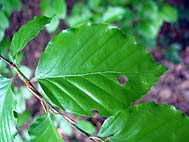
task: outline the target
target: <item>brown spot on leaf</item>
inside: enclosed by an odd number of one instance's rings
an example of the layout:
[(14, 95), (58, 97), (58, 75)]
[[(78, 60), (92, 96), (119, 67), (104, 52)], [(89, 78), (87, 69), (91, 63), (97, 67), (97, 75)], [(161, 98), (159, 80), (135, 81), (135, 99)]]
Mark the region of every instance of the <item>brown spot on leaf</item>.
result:
[(123, 85), (122, 86), (126, 85), (127, 81), (128, 83), (128, 78), (126, 76), (122, 75), (116, 80), (121, 84), (119, 85)]

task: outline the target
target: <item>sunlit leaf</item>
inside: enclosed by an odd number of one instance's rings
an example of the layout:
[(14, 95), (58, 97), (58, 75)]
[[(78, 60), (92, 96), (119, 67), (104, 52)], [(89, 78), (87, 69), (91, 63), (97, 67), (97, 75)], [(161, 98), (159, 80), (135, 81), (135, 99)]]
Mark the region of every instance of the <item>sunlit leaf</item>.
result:
[(42, 88), (52, 102), (66, 111), (81, 115), (93, 116), (92, 110), (98, 110), (101, 116), (108, 116), (130, 106), (131, 102), (135, 101), (150, 90), (152, 86), (156, 83), (159, 77), (166, 69), (158, 63), (154, 62), (150, 54), (144, 48), (137, 44), (133, 38), (127, 35), (116, 28), (110, 28), (108, 25), (98, 24), (88, 25), (80, 27), (81, 28), (67, 30), (60, 33), (51, 40), (39, 61), (35, 75)]

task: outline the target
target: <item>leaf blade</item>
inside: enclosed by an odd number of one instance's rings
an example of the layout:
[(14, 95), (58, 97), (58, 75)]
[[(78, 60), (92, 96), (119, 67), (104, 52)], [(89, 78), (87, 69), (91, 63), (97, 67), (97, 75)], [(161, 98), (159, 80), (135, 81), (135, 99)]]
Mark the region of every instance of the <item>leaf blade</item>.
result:
[[(166, 69), (153, 61), (151, 55), (145, 51), (145, 49), (138, 45), (133, 38), (123, 33), (116, 28), (110, 28), (108, 25), (98, 24), (90, 25), (83, 26), (77, 29), (72, 29), (62, 32), (58, 35), (49, 43), (38, 64), (35, 76), (49, 98), (57, 105), (66, 111), (81, 115), (91, 116), (92, 115), (91, 111), (95, 109), (99, 111), (100, 115), (105, 116), (111, 115), (122, 109), (130, 106), (130, 103), (138, 99), (147, 92), (158, 79), (158, 78)], [(126, 85), (122, 85), (116, 80), (123, 75), (128, 78)], [(137, 85), (137, 90), (133, 87)], [(139, 63), (144, 60), (143, 64)], [(135, 89), (135, 91), (131, 90)]]
[(57, 131), (50, 117), (51, 116), (45, 115), (41, 117), (36, 118), (30, 127), (28, 132), (31, 138), (31, 140), (29, 141), (36, 142), (40, 141), (53, 142), (61, 142), (63, 141)]
[(25, 46), (26, 46), (29, 41), (36, 37), (39, 33), (44, 27), (45, 25), (49, 23), (51, 19), (47, 17), (43, 16), (35, 16), (33, 19), (21, 27), (14, 35), (11, 43), (10, 50), (11, 56), (12, 56), (14, 60), (15, 58), (15, 57), (24, 47)]
[(14, 112), (13, 112), (16, 108), (16, 104), (13, 91), (12, 91), (11, 87), (11, 83), (12, 81), (10, 79), (4, 78), (1, 76), (0, 77), (0, 137), (0, 141), (7, 142), (12, 141), (13, 139), (13, 135), (16, 134), (16, 120), (14, 116)]
[(189, 125), (189, 118), (185, 116), (182, 113), (171, 106), (165, 105), (158, 105), (154, 103), (150, 102), (150, 103), (141, 104), (136, 106), (134, 106), (128, 109), (118, 113), (116, 115), (112, 116), (105, 121), (99, 132), (98, 136), (100, 137), (104, 137), (105, 138), (110, 136), (111, 138), (108, 140), (115, 142), (136, 142), (134, 141), (141, 142), (148, 142), (155, 141), (162, 142), (166, 141), (175, 142), (180, 142), (180, 141), (184, 142), (188, 141), (188, 136), (189, 132), (187, 129)]

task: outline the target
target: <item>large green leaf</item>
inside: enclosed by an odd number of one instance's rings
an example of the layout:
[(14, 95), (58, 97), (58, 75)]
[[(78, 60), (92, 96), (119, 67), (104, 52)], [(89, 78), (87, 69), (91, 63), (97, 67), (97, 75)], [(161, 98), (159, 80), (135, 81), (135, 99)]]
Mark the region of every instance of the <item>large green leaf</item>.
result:
[(174, 108), (175, 107), (164, 105), (158, 105), (154, 103), (150, 102), (150, 103), (143, 104), (135, 106), (132, 107), (113, 116), (112, 116), (105, 121), (98, 135), (99, 137), (103, 137), (105, 138), (110, 137), (109, 141), (116, 142), (188, 142), (189, 138), (189, 118), (187, 117), (179, 111)]
[(14, 35), (12, 40), (10, 48), (10, 52), (12, 57), (15, 58), (18, 53), (26, 46), (29, 41), (36, 37), (39, 33), (44, 27), (45, 25), (49, 23), (51, 19), (44, 16), (40, 17), (41, 16), (37, 16), (35, 17), (34, 18), (34, 19), (30, 21), (19, 29)]
[(29, 129), (29, 131), (28, 132), (31, 138), (30, 142), (61, 142), (63, 141), (59, 134), (58, 133), (50, 117), (51, 116), (45, 115), (43, 116), (38, 118), (34, 120), (34, 121)]
[[(98, 110), (101, 116), (108, 116), (114, 114), (122, 109), (130, 106), (130, 103), (138, 99), (147, 92), (158, 79), (161, 74), (165, 71), (165, 68), (153, 61), (151, 56), (144, 48), (137, 44), (133, 38), (127, 35), (116, 28), (111, 28), (106, 25), (97, 24), (89, 25), (83, 26), (77, 29), (72, 29), (64, 31), (59, 34), (51, 40), (41, 58), (38, 65), (35, 76), (45, 92), (51, 100), (51, 101), (65, 110), (76, 114), (92, 116), (91, 110)], [(118, 83), (118, 78), (123, 81), (128, 79), (128, 83), (122, 84)]]
[(14, 94), (11, 88), (11, 80), (6, 78), (3, 78), (0, 74), (0, 142), (11, 142), (13, 140), (13, 136), (16, 132), (16, 121), (13, 111), (17, 108), (15, 108), (16, 106)]

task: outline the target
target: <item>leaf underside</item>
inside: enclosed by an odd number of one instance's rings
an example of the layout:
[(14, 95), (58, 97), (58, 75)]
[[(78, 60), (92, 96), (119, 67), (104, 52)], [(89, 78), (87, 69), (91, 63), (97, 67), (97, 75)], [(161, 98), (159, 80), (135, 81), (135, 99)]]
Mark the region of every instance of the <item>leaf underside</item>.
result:
[(30, 137), (31, 137), (30, 141), (33, 142), (63, 142), (62, 138), (61, 138), (56, 129), (50, 117), (51, 116), (45, 115), (44, 116), (36, 118), (30, 127), (28, 132)]
[(14, 94), (11, 88), (11, 79), (3, 78), (0, 74), (0, 142), (8, 142), (13, 141), (13, 136), (16, 132), (16, 119), (15, 119), (13, 111), (16, 109), (16, 106)]
[[(60, 33), (52, 39), (49, 43), (38, 64), (35, 75), (44, 91), (53, 103), (65, 110), (72, 113), (88, 116), (92, 116), (92, 111), (97, 110), (101, 116), (108, 116), (114, 114), (122, 109), (130, 106), (131, 102), (136, 100), (149, 91), (152, 86), (156, 83), (159, 77), (166, 69), (158, 63), (154, 62), (151, 56), (144, 48), (137, 44), (133, 38), (127, 35), (116, 28), (111, 28), (107, 25), (103, 24), (95, 24), (91, 25), (86, 25), (79, 28), (66, 30)], [(126, 80), (123, 84), (118, 81), (121, 76)]]
[(135, 106), (132, 107), (113, 116), (112, 116), (105, 121), (98, 135), (99, 137), (103, 137), (105, 138), (110, 137), (109, 141), (114, 142), (188, 142), (189, 136), (189, 118), (187, 117), (179, 111), (174, 108), (174, 107), (166, 105), (158, 105), (154, 103), (150, 102), (151, 103), (142, 104)]

